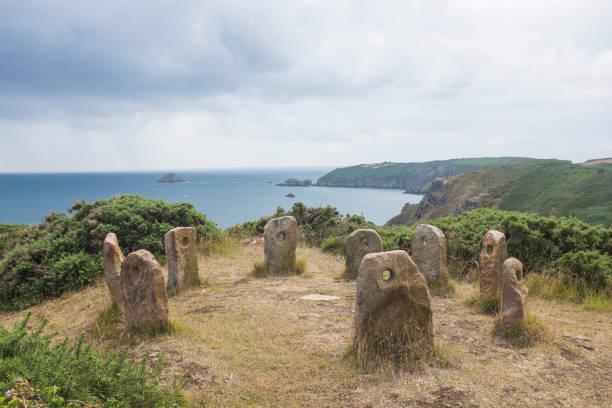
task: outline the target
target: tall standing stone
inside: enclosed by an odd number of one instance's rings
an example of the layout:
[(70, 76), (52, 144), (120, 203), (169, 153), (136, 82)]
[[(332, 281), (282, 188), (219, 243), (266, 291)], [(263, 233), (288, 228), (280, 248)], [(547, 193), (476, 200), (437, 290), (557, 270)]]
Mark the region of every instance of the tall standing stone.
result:
[(275, 218), (268, 221), (264, 228), (264, 268), (267, 274), (290, 274), (294, 272), (295, 268), (297, 240), (297, 224), (296, 219), (292, 216), (282, 216), (284, 217)]
[(503, 267), (502, 300), (501, 303), (501, 328), (505, 330), (509, 329), (516, 325), (524, 323), (526, 316), (525, 304), (528, 291), (527, 287), (523, 284), (523, 264), (517, 259), (512, 257), (505, 260)]
[(161, 329), (168, 324), (168, 300), (166, 292), (166, 280), (159, 264), (153, 255), (147, 251), (142, 249), (131, 253), (126, 257), (121, 267), (121, 289), (126, 327), (147, 330)]
[(480, 295), (481, 299), (501, 300), (501, 296), (503, 272), (503, 263), (508, 257), (508, 253), (506, 244), (505, 235), (501, 232), (492, 230), (487, 232), (484, 238), (483, 245), (480, 255), (480, 270), (479, 274), (480, 290)]
[(416, 265), (405, 251), (398, 250), (364, 255), (356, 283), (357, 293), (355, 312), (355, 326), (354, 343), (360, 363), (365, 364), (382, 359), (390, 360), (397, 364), (401, 364), (419, 357), (430, 350), (433, 344), (432, 310), (430, 297), (426, 281)]
[(413, 235), (411, 244), (412, 256), (420, 271), (424, 276), (429, 284), (438, 284), (446, 288), (448, 280), (448, 270), (446, 256), (446, 240), (443, 232), (435, 226), (424, 224), (419, 224)]
[(348, 236), (346, 244), (345, 261), (345, 277), (349, 279), (356, 279), (358, 275), (362, 259), (366, 254), (371, 253), (381, 252), (383, 249), (382, 239), (377, 232), (371, 229), (359, 229), (354, 231)]
[(103, 256), (105, 276), (108, 287), (112, 298), (118, 305), (122, 305), (121, 287), (120, 283), (121, 265), (124, 259), (124, 257), (119, 246), (117, 237), (115, 233), (108, 233), (104, 241), (103, 248)]
[(194, 227), (178, 227), (167, 232), (164, 237), (165, 251), (167, 259), (168, 275), (167, 289), (182, 290), (186, 288), (198, 285), (200, 281), (198, 270), (198, 263), (196, 241), (196, 231)]

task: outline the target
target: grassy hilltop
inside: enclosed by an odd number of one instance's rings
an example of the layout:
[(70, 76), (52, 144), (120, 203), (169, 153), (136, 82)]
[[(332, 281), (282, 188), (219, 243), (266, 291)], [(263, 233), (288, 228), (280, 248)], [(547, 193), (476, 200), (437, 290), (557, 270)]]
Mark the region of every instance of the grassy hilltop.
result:
[[(539, 216), (520, 212), (481, 208), (457, 216), (432, 220), (447, 236), (447, 254), (454, 289), (451, 297), (432, 296), (436, 357), (415, 370), (389, 371), (364, 372), (355, 363), (352, 341), (355, 282), (342, 279), (346, 236), (357, 228), (377, 228), (386, 250), (410, 249), (414, 226), (376, 226), (359, 215), (342, 215), (334, 207), (310, 208), (298, 202), (288, 211), (278, 208), (275, 214), (222, 231), (189, 204), (150, 200), (136, 196), (120, 196), (90, 204), (81, 202), (68, 215), (51, 213), (40, 226), (0, 226), (0, 407), (21, 406), (18, 399), (27, 399), (27, 406), (70, 407), (87, 405), (100, 407), (257, 406), (474, 406), (503, 405), (510, 395), (521, 396), (519, 405), (533, 407), (545, 405), (602, 406), (608, 399), (612, 354), (609, 346), (612, 324), (612, 229), (571, 218)], [(107, 231), (116, 232), (124, 253), (145, 247), (163, 261), (163, 233), (178, 224), (196, 226), (200, 238), (199, 271), (204, 285), (169, 298), (171, 327), (163, 333), (134, 333), (125, 330), (120, 308), (112, 304), (102, 272), (100, 244)], [(505, 232), (510, 255), (518, 257), (525, 265), (530, 307), (543, 322), (539, 339), (518, 353), (494, 334), (495, 317), (475, 312), (472, 304), (479, 291), (470, 281), (486, 230), (495, 229)], [(297, 218), (299, 234), (298, 256), (305, 261), (305, 272), (298, 276), (255, 278), (252, 267), (263, 258), (263, 227), (270, 218), (288, 214)], [(310, 302), (300, 298), (313, 293), (335, 295), (338, 300)], [(504, 388), (508, 378), (523, 378), (517, 388)], [(70, 340), (56, 341), (46, 334), (55, 332)], [(575, 376), (581, 377), (581, 387), (575, 387)], [(589, 362), (587, 373), (578, 361)], [(36, 327), (48, 320), (48, 328)]]
[(511, 166), (492, 167), (473, 170), (446, 180), (439, 180), (433, 183), (431, 190), (420, 203), (405, 206), (400, 215), (391, 219), (388, 223), (392, 225), (410, 225), (417, 222), (455, 215), (480, 207), (522, 211), (543, 215), (572, 216), (593, 224), (602, 224), (608, 226), (612, 224), (612, 168), (580, 165), (558, 160), (540, 160)]
[(388, 162), (376, 164), (364, 164), (336, 169), (318, 179), (317, 185), (324, 186), (391, 188), (403, 189), (408, 192), (417, 194), (429, 191), (432, 182), (438, 178), (448, 178), (473, 169), (509, 165), (528, 162), (536, 159), (517, 157), (484, 157), (480, 158), (465, 158), (414, 163), (392, 163)]

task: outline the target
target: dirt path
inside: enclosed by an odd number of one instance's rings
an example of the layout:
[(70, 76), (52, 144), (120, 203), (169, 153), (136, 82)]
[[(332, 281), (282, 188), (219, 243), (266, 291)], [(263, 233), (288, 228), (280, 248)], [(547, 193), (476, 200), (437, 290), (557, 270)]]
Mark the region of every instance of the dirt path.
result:
[[(232, 256), (201, 258), (200, 273), (209, 284), (207, 288), (191, 290), (170, 300), (171, 320), (179, 329), (178, 333), (156, 337), (131, 346), (132, 356), (147, 356), (152, 360), (163, 358), (163, 375), (168, 383), (174, 378), (185, 382), (185, 389), (194, 406), (267, 406), (428, 407), (612, 407), (612, 315), (586, 311), (576, 305), (560, 304), (529, 298), (529, 309), (550, 327), (552, 335), (548, 343), (524, 349), (513, 348), (490, 335), (494, 318), (479, 314), (464, 305), (462, 298), (472, 293), (471, 285), (461, 283), (457, 299), (433, 298), (435, 336), (438, 343), (454, 364), (449, 368), (428, 368), (415, 372), (362, 374), (355, 369), (347, 353), (351, 337), (356, 284), (339, 279), (343, 268), (343, 260), (306, 248), (299, 248), (298, 255), (307, 259), (307, 274), (299, 277), (255, 279), (247, 277), (254, 261), (263, 257), (263, 244), (259, 241), (240, 247)], [(123, 348), (116, 338), (97, 338), (94, 322), (99, 312), (110, 302), (104, 283), (95, 286), (33, 308), (33, 324), (45, 316), (50, 320), (49, 329), (71, 337), (84, 330), (100, 349)], [(312, 293), (337, 295), (340, 301), (303, 301), (298, 297)], [(0, 322), (5, 325), (22, 317), (25, 312), (0, 314)]]

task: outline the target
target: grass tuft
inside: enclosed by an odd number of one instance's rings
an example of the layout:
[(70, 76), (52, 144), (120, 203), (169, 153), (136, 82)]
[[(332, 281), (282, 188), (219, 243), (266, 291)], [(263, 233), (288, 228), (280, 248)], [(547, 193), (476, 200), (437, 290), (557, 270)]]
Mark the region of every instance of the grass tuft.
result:
[(431, 296), (435, 296), (442, 297), (451, 297), (455, 296), (457, 289), (457, 284), (455, 280), (451, 278), (447, 278), (445, 282), (441, 281), (430, 284), (428, 288)]
[(112, 301), (111, 305), (100, 311), (94, 323), (96, 336), (100, 342), (116, 337), (117, 335), (121, 333), (122, 312), (120, 307), (116, 302)]
[(569, 280), (566, 276), (544, 272), (540, 274), (532, 273), (525, 278), (525, 283), (529, 291), (529, 295), (534, 295), (547, 300), (558, 300), (578, 303), (582, 303), (586, 310), (602, 312), (608, 312), (612, 311), (612, 301), (610, 297), (610, 290), (603, 290), (597, 291), (590, 289), (585, 289), (584, 286), (577, 282)]
[[(285, 273), (279, 275), (305, 275), (307, 268), (307, 263), (306, 258), (298, 257), (295, 262), (291, 269)], [(249, 275), (253, 277), (260, 278), (265, 277), (271, 274), (265, 269), (264, 262), (260, 260), (254, 261), (253, 267)]]
[(300, 257), (296, 259), (293, 270), (294, 273), (300, 275), (305, 273), (306, 271), (306, 265), (307, 263), (305, 258)]
[(262, 260), (258, 260), (254, 262), (253, 267), (250, 273), (251, 276), (258, 278), (267, 276), (267, 273), (264, 266), (264, 262)]
[(496, 317), (494, 324), (493, 334), (508, 341), (511, 345), (519, 347), (528, 347), (538, 343), (543, 342), (549, 338), (549, 331), (545, 324), (538, 318), (535, 315), (529, 314), (524, 322), (513, 326), (507, 329), (502, 329), (501, 324), (501, 316)]
[(496, 315), (499, 311), (499, 304), (500, 302), (498, 298), (489, 298), (479, 299), (473, 296), (468, 296), (464, 301), (465, 305), (470, 307), (474, 307), (481, 313), (492, 315)]
[(593, 311), (602, 312), (612, 312), (612, 301), (604, 295), (600, 293), (590, 293), (585, 296), (583, 304), (584, 304), (584, 309)]
[(234, 258), (238, 254), (240, 250), (238, 242), (236, 238), (231, 236), (228, 234), (224, 234), (222, 238), (215, 240), (203, 240), (199, 242), (198, 246), (198, 250), (200, 254), (204, 256), (217, 255), (224, 257)]
[(496, 297), (487, 297), (480, 300), (478, 307), (481, 312), (487, 314), (494, 315), (499, 312), (500, 303), (500, 299)]

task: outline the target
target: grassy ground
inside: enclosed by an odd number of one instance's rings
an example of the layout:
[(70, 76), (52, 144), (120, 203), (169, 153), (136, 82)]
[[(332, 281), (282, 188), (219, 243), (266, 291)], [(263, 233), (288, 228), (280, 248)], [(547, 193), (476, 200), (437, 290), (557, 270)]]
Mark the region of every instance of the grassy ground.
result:
[[(494, 317), (481, 314), (464, 304), (464, 299), (475, 294), (471, 284), (459, 283), (455, 298), (433, 298), (435, 338), (452, 363), (451, 368), (430, 367), (414, 372), (391, 372), (359, 373), (349, 355), (355, 299), (355, 283), (339, 279), (345, 266), (342, 259), (307, 248), (298, 248), (298, 256), (307, 259), (306, 271), (302, 276), (257, 279), (249, 277), (254, 261), (263, 258), (263, 242), (248, 240), (232, 251), (200, 259), (200, 273), (208, 286), (191, 290), (170, 299), (170, 317), (176, 330), (169, 334), (148, 338), (130, 338), (121, 334), (121, 320), (113, 320), (108, 292), (103, 282), (77, 293), (72, 293), (29, 309), (34, 313), (32, 324), (45, 317), (50, 320), (49, 329), (63, 336), (76, 337), (81, 330), (101, 350), (116, 350), (128, 346), (132, 357), (147, 356), (153, 365), (161, 357), (165, 381), (169, 384), (175, 379), (184, 383), (185, 391), (193, 406), (214, 406), (453, 407), (581, 407), (604, 406), (612, 400), (612, 314), (590, 311), (570, 303), (559, 304), (533, 297), (528, 299), (529, 311), (550, 328), (550, 340), (527, 348), (515, 348), (493, 334)], [(298, 297), (313, 293), (340, 296), (336, 301), (303, 301)], [(0, 312), (0, 322), (5, 326), (21, 318), (27, 312)], [(106, 309), (104, 319), (97, 318)]]

